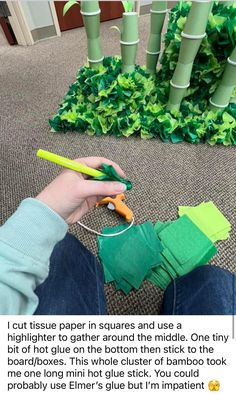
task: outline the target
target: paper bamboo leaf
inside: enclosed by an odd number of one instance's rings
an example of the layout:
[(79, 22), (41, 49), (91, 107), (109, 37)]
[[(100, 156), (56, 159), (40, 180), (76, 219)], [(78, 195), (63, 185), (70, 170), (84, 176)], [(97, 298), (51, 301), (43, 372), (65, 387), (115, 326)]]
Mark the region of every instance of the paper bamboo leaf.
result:
[(72, 6), (76, 4), (79, 5), (79, 3), (75, 0), (72, 0), (68, 1), (65, 5), (63, 9), (63, 16), (65, 16), (65, 15)]
[(125, 12), (132, 12), (133, 10), (134, 4), (134, 0), (129, 0), (125, 1), (122, 1), (122, 2)]
[(115, 26), (111, 26), (110, 29), (112, 29), (116, 30), (120, 33), (122, 32), (120, 30), (117, 26), (113, 25)]

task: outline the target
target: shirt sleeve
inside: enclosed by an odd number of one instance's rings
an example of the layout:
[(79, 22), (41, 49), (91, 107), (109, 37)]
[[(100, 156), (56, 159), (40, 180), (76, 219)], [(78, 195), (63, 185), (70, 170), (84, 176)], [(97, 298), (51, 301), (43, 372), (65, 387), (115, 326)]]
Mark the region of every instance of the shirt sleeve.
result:
[(45, 280), (48, 275), (49, 269), (49, 260), (54, 247), (56, 243), (63, 239), (68, 229), (68, 225), (59, 215), (37, 199), (27, 198), (20, 205), (15, 213), (8, 219), (4, 225), (0, 227), (0, 314), (4, 315), (9, 314), (33, 314), (37, 307), (38, 303), (38, 299), (34, 291), (37, 286)]

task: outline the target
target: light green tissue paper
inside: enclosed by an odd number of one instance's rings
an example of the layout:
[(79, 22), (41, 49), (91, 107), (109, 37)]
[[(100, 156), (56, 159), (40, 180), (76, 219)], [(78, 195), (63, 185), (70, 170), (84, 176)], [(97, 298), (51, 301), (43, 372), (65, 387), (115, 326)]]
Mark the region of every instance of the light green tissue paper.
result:
[(224, 240), (228, 239), (231, 228), (231, 224), (212, 201), (204, 202), (195, 207), (183, 206), (178, 207), (179, 216), (187, 215), (201, 230), (203, 232), (214, 242), (220, 240)]

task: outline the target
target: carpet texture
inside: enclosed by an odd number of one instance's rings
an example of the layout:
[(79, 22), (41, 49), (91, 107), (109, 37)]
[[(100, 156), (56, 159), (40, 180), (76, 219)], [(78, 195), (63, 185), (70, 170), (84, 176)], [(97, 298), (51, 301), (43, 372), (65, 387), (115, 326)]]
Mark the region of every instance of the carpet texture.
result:
[[(64, 32), (62, 37), (41, 42), (32, 47), (20, 47), (0, 46), (1, 65), (0, 74), (0, 218), (1, 225), (14, 212), (21, 200), (29, 196), (34, 196), (61, 171), (57, 166), (36, 158), (37, 149), (42, 148), (72, 158), (96, 155), (106, 157), (119, 163), (134, 184), (133, 190), (127, 193), (127, 203), (134, 212), (137, 224), (147, 220), (160, 221), (177, 219), (177, 205), (196, 205), (203, 201), (213, 200), (232, 224), (232, 231), (229, 241), (217, 243), (218, 253), (211, 263), (229, 269), (232, 273), (236, 271), (235, 205), (236, 199), (236, 152), (235, 148), (199, 144), (196, 146), (185, 143), (174, 145), (156, 140), (144, 141), (139, 138), (119, 139), (112, 137), (90, 137), (82, 134), (70, 133), (65, 135), (50, 133), (48, 118), (54, 114), (69, 85), (74, 81), (77, 69), (86, 62), (86, 42), (84, 28)], [(162, 299), (162, 291), (145, 281), (139, 291), (133, 292), (127, 297), (115, 291), (112, 285), (105, 286), (109, 314), (158, 314)], [(85, 216), (82, 221), (91, 228), (99, 230), (104, 226), (120, 225), (121, 220), (103, 206)], [(103, 23), (100, 28), (105, 56), (119, 54), (119, 38), (117, 32), (108, 28), (115, 24), (120, 24), (120, 20)], [(142, 65), (145, 61), (145, 51), (149, 25), (149, 16), (140, 16), (140, 32), (141, 42), (137, 62)], [(97, 253), (96, 237), (75, 225), (70, 229), (93, 253)]]

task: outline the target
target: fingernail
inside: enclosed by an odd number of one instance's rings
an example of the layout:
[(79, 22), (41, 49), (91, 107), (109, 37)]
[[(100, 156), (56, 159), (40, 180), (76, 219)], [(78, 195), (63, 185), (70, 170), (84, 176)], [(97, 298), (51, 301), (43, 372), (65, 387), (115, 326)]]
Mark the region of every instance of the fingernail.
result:
[(123, 192), (127, 190), (127, 188), (125, 184), (120, 182), (117, 182), (115, 186), (115, 190), (118, 192)]

